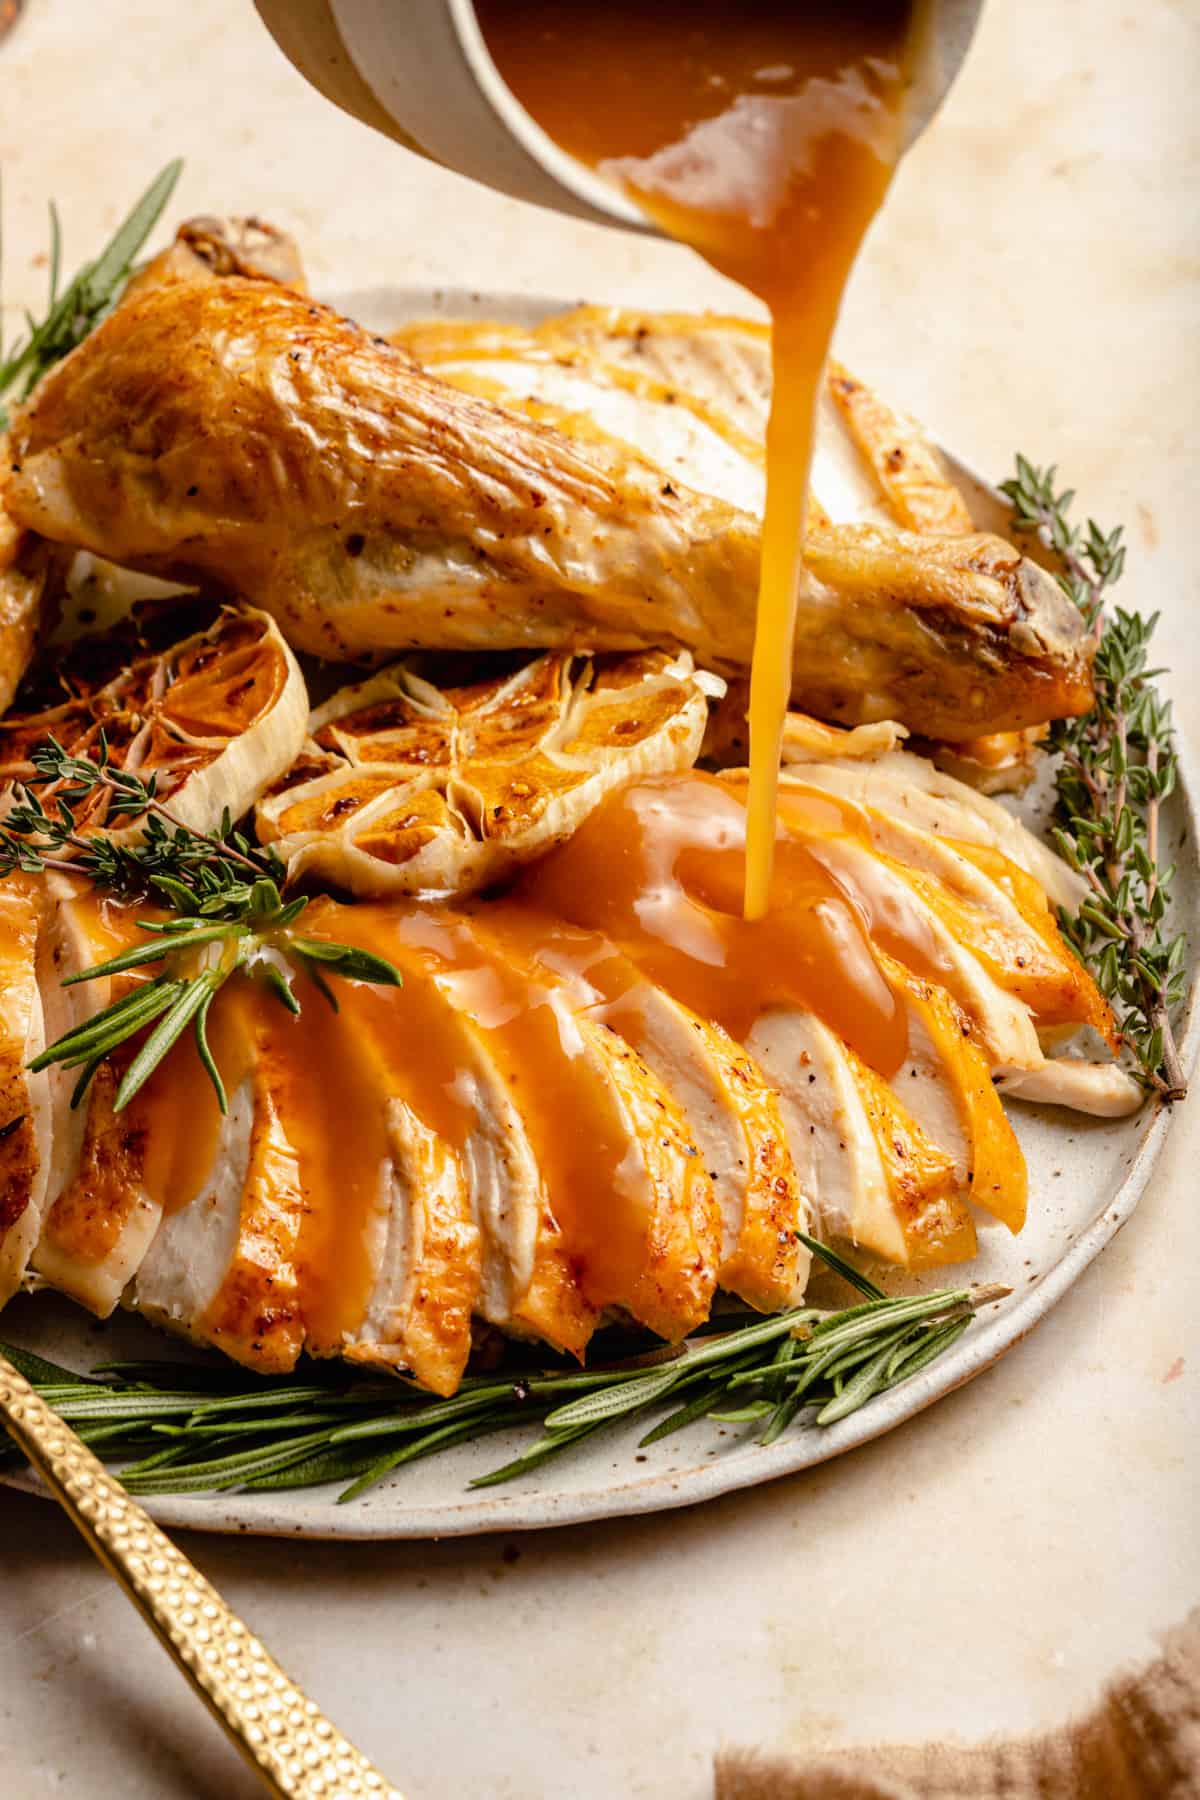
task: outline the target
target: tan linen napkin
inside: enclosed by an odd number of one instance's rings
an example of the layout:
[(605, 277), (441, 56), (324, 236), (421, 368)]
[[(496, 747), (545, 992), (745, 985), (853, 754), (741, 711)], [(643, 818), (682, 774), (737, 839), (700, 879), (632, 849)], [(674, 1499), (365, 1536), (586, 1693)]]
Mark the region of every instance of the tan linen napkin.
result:
[(1107, 1686), (1095, 1710), (1057, 1731), (965, 1748), (940, 1744), (868, 1748), (810, 1753), (764, 1753), (732, 1747), (717, 1754), (714, 1800), (1195, 1800), (1200, 1794), (1200, 1608), (1164, 1639), (1163, 1654), (1138, 1674), (1119, 1676)]

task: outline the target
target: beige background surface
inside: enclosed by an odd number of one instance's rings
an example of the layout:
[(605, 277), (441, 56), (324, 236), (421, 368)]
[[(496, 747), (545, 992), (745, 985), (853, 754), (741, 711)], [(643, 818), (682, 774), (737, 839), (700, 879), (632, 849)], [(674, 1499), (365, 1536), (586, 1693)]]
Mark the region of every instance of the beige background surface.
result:
[[(1118, 1662), (1151, 1654), (1158, 1632), (1198, 1602), (1200, 1097), (1182, 1118), (1136, 1219), (1031, 1340), (993, 1371), (892, 1436), (821, 1470), (691, 1512), (517, 1539), (389, 1548), (189, 1539), (188, 1550), (314, 1695), (415, 1800), (458, 1794), (698, 1799), (709, 1790), (710, 1755), (721, 1738), (790, 1744), (1014, 1730), (1053, 1722), (1084, 1703)], [(991, 0), (978, 44), (940, 122), (909, 160), (857, 274), (841, 328), (841, 351), (985, 471), (1006, 474), (1014, 448), (1059, 463), (1101, 521), (1127, 520), (1131, 552), (1126, 597), (1163, 610), (1162, 648), (1183, 729), (1200, 744), (1198, 595), (1200, 211), (1200, 8), (1191, 0)], [(180, 210), (258, 210), (299, 234), (317, 287), (412, 281), (551, 290), (570, 296), (697, 306), (729, 295), (683, 252), (525, 209), (423, 164), (327, 107), (280, 58), (245, 0), (185, 7), (128, 0), (28, 0), (28, 17), (0, 53), (0, 165), (4, 189), (6, 322), (44, 289), (45, 201), (58, 198), (70, 267), (97, 246), (156, 168), (175, 152), (187, 156)], [(19, 1799), (63, 1792), (135, 1800), (250, 1796), (256, 1789), (127, 1607), (49, 1505), (0, 1492), (0, 1790)]]

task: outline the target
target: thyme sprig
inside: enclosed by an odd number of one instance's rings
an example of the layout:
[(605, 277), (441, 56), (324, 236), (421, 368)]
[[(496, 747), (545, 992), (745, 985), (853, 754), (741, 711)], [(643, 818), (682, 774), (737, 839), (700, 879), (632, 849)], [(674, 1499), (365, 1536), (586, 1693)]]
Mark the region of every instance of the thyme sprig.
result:
[(805, 1236), (811, 1250), (866, 1295), (863, 1303), (836, 1311), (804, 1306), (772, 1316), (724, 1314), (680, 1347), (657, 1347), (587, 1371), (565, 1362), (556, 1367), (470, 1374), (449, 1400), (429, 1395), (410, 1383), (346, 1377), (344, 1371), (318, 1364), (293, 1377), (249, 1382), (237, 1371), (179, 1363), (110, 1363), (86, 1378), (5, 1344), (0, 1347), (103, 1460), (117, 1463), (123, 1484), (138, 1494), (277, 1490), (344, 1481), (340, 1500), (348, 1502), (404, 1464), (494, 1432), (537, 1425), (541, 1432), (524, 1451), (471, 1482), (473, 1488), (497, 1485), (524, 1475), (620, 1422), (661, 1413), (638, 1440), (643, 1448), (701, 1419), (754, 1428), (759, 1443), (772, 1443), (804, 1413), (817, 1428), (834, 1424), (929, 1365), (959, 1339), (978, 1309), (1007, 1295), (1008, 1288), (989, 1286), (891, 1298), (827, 1247)]
[(1061, 855), (1086, 881), (1089, 891), (1077, 914), (1062, 913), (1063, 931), (1116, 1011), (1120, 1040), (1145, 1087), (1169, 1102), (1183, 1098), (1187, 1089), (1171, 1019), (1186, 990), (1186, 938), (1164, 927), (1174, 867), (1161, 862), (1161, 807), (1175, 787), (1177, 772), (1170, 704), (1157, 693), (1148, 651), (1159, 616), (1106, 607), (1106, 594), (1124, 572), (1125, 550), (1120, 526), (1106, 534), (1091, 518), (1083, 529), (1069, 518), (1074, 490), (1055, 491), (1056, 468), (1040, 469), (1018, 455), (1015, 476), (1000, 487), (1013, 505), (1013, 531), (1034, 534), (1060, 563), (1059, 582), (1079, 608), (1095, 637), (1095, 706), (1084, 718), (1054, 722), (1048, 740), (1057, 753), (1055, 843)]
[(68, 354), (112, 309), (126, 284), (136, 260), (174, 191), (184, 164), (176, 158), (160, 172), (97, 258), (84, 265), (60, 293), (61, 229), (56, 206), (50, 205), (49, 289), (46, 314), (39, 322), (26, 314), (27, 333), (5, 352), (0, 331), (0, 432), (8, 424), (7, 400), (25, 400), (45, 371)]
[[(80, 1070), (71, 1105), (78, 1106), (101, 1063), (145, 1029), (148, 1033), (123, 1071), (112, 1106), (117, 1113), (126, 1107), (188, 1027), (223, 1114), (228, 1098), (209, 1044), (206, 1024), (215, 995), (237, 970), (255, 974), (288, 1012), (300, 1013), (300, 1001), (285, 970), (288, 961), (305, 972), (336, 1011), (337, 1000), (325, 975), (398, 987), (402, 978), (392, 964), (357, 947), (300, 936), (292, 929), (308, 903), (305, 896), (283, 899), (284, 866), (271, 850), (252, 844), (224, 815), (218, 835), (194, 831), (160, 798), (156, 773), (145, 777), (114, 764), (103, 731), (94, 757), (75, 756), (50, 737), (30, 752), (31, 777), (15, 787), (13, 805), (0, 823), (0, 875), (53, 871), (81, 876), (124, 899), (151, 897), (170, 909), (174, 917), (138, 921), (147, 941), (64, 979), (63, 986), (136, 972), (161, 963), (161, 970), (50, 1044), (28, 1067), (35, 1072), (57, 1065)], [(92, 823), (97, 817), (126, 829), (142, 821), (142, 834), (115, 836)]]

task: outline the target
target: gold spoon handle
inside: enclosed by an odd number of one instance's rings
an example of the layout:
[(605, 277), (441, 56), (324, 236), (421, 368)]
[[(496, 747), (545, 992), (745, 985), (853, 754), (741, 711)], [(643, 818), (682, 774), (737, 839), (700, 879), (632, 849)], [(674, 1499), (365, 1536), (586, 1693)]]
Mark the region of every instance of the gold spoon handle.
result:
[(399, 1794), (296, 1687), (211, 1585), (6, 1358), (0, 1355), (0, 1417), (98, 1558), (116, 1578), (225, 1731), (274, 1794), (296, 1800), (403, 1800)]

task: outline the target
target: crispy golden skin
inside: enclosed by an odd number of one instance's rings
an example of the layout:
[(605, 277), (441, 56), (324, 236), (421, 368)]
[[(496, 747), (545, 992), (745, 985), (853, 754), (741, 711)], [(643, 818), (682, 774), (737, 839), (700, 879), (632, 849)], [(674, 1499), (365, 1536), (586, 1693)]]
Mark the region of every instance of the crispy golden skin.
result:
[[(272, 281), (229, 275), (197, 281), (171, 278), (134, 294), (49, 376), (15, 420), (8, 510), (26, 528), (154, 573), (216, 581), (271, 611), (295, 645), (333, 657), (420, 647), (629, 649), (680, 643), (705, 662), (732, 672), (750, 662), (759, 546), (757, 519), (681, 486), (618, 446), (581, 441), (456, 390), (332, 311)], [(796, 643), (794, 700), (843, 723), (892, 717), (929, 736), (965, 738), (1085, 710), (1091, 699), (1087, 640), (1077, 615), (1049, 577), (995, 537), (930, 539), (880, 528), (833, 527), (814, 533)]]
[(6, 509), (6, 496), (12, 461), (8, 437), (0, 433), (0, 712), (9, 704), (32, 657), (47, 608), (47, 579), (52, 555), (50, 547), (19, 526)]

